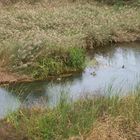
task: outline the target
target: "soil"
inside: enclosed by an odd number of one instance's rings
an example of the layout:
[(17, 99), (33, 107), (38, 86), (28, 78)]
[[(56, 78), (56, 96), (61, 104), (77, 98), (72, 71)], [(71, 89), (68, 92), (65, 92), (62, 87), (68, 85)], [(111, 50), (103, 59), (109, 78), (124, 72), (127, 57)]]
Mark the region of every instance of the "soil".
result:
[(32, 79), (24, 75), (19, 75), (8, 71), (2, 68), (0, 68), (0, 85), (14, 83), (25, 81), (29, 81)]
[(0, 140), (31, 140), (24, 134), (25, 133), (20, 131), (18, 133), (15, 128), (11, 125), (5, 122), (1, 122), (0, 125)]

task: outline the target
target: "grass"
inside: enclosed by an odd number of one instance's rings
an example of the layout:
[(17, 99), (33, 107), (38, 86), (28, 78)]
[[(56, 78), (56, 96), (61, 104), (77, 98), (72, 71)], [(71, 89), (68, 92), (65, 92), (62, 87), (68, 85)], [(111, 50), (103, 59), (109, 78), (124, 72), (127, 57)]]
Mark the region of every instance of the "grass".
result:
[[(138, 140), (140, 137), (140, 92), (139, 90), (132, 94), (125, 97), (117, 96), (119, 95), (109, 96), (105, 96), (90, 98), (82, 98), (75, 102), (67, 102), (66, 99), (61, 99), (59, 104), (53, 109), (47, 108), (49, 109), (34, 108), (27, 110), (20, 110), (10, 115), (4, 121), (11, 125), (15, 131), (15, 133), (21, 136), (26, 136), (26, 138), (36, 140), (63, 140), (67, 139), (72, 140), (80, 140), (84, 139), (89, 140), (95, 139), (96, 140), (114, 139), (118, 140), (126, 140), (124, 139), (133, 140), (135, 139)], [(3, 122), (0, 123), (3, 124)]]
[(37, 79), (44, 79), (48, 77), (46, 76), (55, 76), (72, 71), (82, 70), (84, 68), (85, 64), (85, 57), (84, 50), (80, 48), (76, 48), (72, 47), (66, 50), (62, 49), (57, 49), (49, 50), (49, 54), (48, 55), (47, 50), (43, 49), (40, 53), (40, 55), (36, 58), (36, 62), (28, 65), (25, 66), (27, 67), (19, 67), (21, 68), (17, 70), (22, 70), (23, 72), (28, 74)]
[[(43, 79), (50, 75), (55, 75), (79, 69), (83, 69), (86, 54), (85, 49), (89, 49), (99, 47), (105, 47), (111, 43), (134, 41), (140, 38), (140, 14), (139, 1), (127, 4), (128, 2), (113, 0), (109, 6), (107, 0), (101, 4), (97, 1), (60, 1), (50, 2), (46, 0), (39, 1), (35, 0), (29, 0), (29, 3), (24, 0), (20, 1), (16, 0), (12, 1), (12, 0), (0, 6), (0, 66), (11, 70), (15, 72), (27, 74), (32, 77), (39, 79)], [(140, 140), (140, 92), (139, 90), (133, 94), (123, 97), (117, 95), (80, 99), (72, 104), (62, 99), (56, 108), (50, 109), (34, 108), (30, 110), (22, 109), (10, 115), (0, 122), (2, 129), (0, 129), (0, 134), (6, 132), (5, 135), (6, 139), (16, 139), (21, 140), (25, 139), (40, 140), (63, 140), (67, 139), (71, 140), (82, 139), (90, 140), (94, 139), (101, 140), (127, 140)], [(0, 135), (3, 139), (4, 135)], [(7, 1), (1, 1), (2, 3)]]
[[(125, 4), (124, 1), (112, 1), (111, 5), (103, 4), (109, 2), (105, 1), (101, 4), (97, 1), (54, 1), (50, 2), (46, 0), (36, 1), (38, 0), (29, 0), (28, 2), (25, 0), (19, 1), (17, 0), (11, 1), (0, 6), (0, 66), (11, 70), (15, 72), (26, 74), (37, 79), (44, 79), (49, 75), (58, 75), (65, 72), (80, 70), (84, 68), (85, 62), (86, 49), (90, 49), (104, 47), (112, 43), (134, 41), (140, 38), (140, 10), (138, 1), (134, 4)], [(2, 131), (0, 128), (0, 134), (5, 131), (6, 139), (15, 139), (52, 140), (75, 139), (84, 139), (88, 140), (97, 139), (101, 140), (110, 139), (123, 140), (127, 139), (134, 140), (134, 139), (139, 140), (140, 136), (139, 131), (140, 117), (140, 91), (138, 91), (134, 94), (126, 97), (114, 96), (99, 97), (82, 99), (73, 103), (69, 103), (63, 100), (53, 109), (48, 108), (47, 110), (36, 108), (29, 110), (20, 110), (8, 116), (8, 117), (1, 121)]]
[(104, 4), (113, 5), (128, 5), (139, 6), (140, 5), (140, 1), (138, 0), (98, 0), (96, 1), (100, 2)]
[[(27, 74), (32, 77), (46, 78), (46, 76), (73, 70), (81, 68), (84, 64), (84, 60), (85, 52), (81, 57), (81, 51), (84, 51), (86, 47), (88, 49), (102, 46), (103, 47), (113, 42), (117, 42), (132, 41), (139, 39), (140, 31), (140, 9), (138, 6), (126, 5), (122, 6), (116, 5), (109, 6), (111, 5), (100, 4), (94, 1), (75, 1), (77, 2), (55, 1), (49, 2), (46, 0), (38, 2), (32, 5), (33, 4), (26, 3), (24, 0), (13, 4), (2, 5), (0, 9), (0, 63), (1, 67), (6, 67), (11, 70), (15, 72), (22, 72), (23, 74)], [(41, 76), (40, 73), (44, 73)]]

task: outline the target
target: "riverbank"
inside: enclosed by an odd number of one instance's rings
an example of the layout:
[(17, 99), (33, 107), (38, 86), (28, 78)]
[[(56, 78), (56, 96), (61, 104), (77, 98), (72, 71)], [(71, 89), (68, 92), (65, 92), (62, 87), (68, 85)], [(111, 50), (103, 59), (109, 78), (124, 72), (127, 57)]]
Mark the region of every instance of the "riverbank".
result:
[(0, 122), (1, 126), (0, 131), (1, 138), (13, 140), (17, 139), (21, 140), (25, 139), (30, 140), (34, 139), (39, 140), (62, 140), (66, 139), (71, 140), (93, 140), (91, 139), (100, 140), (123, 140), (127, 139), (132, 140), (139, 140), (140, 136), (140, 122), (139, 118), (140, 114), (140, 102), (139, 89), (131, 94), (125, 97), (117, 96), (119, 95), (111, 96), (98, 96), (82, 98), (80, 100), (73, 103), (67, 101), (67, 99), (62, 97), (60, 103), (56, 107), (52, 109), (48, 108), (47, 109), (39, 108), (26, 109), (26, 110), (22, 109), (16, 112), (11, 114)]
[(140, 15), (139, 17), (140, 10), (139, 6), (127, 5), (110, 5), (100, 4), (97, 2), (82, 2), (78, 1), (74, 2), (68, 2), (64, 1), (58, 2), (51, 2), (45, 1), (37, 2), (34, 4), (30, 4), (23, 1), (12, 4), (5, 5), (1, 5), (0, 12), (0, 66), (6, 70), (21, 75), (26, 75), (31, 78), (38, 79), (44, 79), (49, 76), (58, 75), (63, 72), (74, 71), (80, 70), (84, 68), (85, 56), (86, 49), (91, 49), (99, 47), (104, 47), (112, 43), (135, 41), (140, 39)]

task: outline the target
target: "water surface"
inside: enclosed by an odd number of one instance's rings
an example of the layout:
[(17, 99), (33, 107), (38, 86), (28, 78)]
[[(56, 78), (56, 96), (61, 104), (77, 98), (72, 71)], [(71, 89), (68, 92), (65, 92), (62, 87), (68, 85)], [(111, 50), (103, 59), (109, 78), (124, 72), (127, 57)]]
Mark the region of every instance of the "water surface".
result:
[(124, 95), (124, 93), (131, 91), (138, 85), (140, 76), (140, 43), (136, 43), (123, 44), (115, 45), (110, 47), (103, 48), (99, 48), (99, 50), (94, 50), (89, 52), (87, 56), (87, 66), (83, 72), (84, 73), (74, 75), (70, 77), (60, 80), (62, 81), (56, 80), (52, 81), (36, 82), (31, 83), (14, 85), (7, 90), (0, 90), (0, 116), (3, 116), (4, 110), (15, 109), (19, 107), (19, 103), (23, 107), (46, 106), (44, 107), (51, 106), (55, 106), (59, 101), (63, 92), (66, 96), (70, 97), (74, 100), (76, 100), (82, 96), (105, 94), (109, 93), (109, 89), (113, 89), (116, 93)]

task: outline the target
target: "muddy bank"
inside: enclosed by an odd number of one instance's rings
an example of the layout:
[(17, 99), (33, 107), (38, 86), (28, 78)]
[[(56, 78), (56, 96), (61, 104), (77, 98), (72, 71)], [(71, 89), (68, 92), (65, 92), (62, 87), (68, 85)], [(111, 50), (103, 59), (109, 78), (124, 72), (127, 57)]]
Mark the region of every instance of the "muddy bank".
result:
[(34, 80), (29, 77), (25, 75), (21, 75), (7, 71), (7, 70), (0, 68), (0, 85), (9, 84), (23, 82), (28, 81), (26, 82), (31, 81), (32, 81)]
[(46, 78), (42, 79), (35, 79), (27, 75), (21, 75), (23, 74), (19, 75), (18, 73), (14, 73), (6, 71), (7, 70), (1, 70), (0, 68), (0, 85), (16, 84), (21, 83), (28, 83), (35, 82), (39, 82), (47, 80), (56, 80), (60, 81), (64, 78), (70, 77), (76, 74), (81, 73), (82, 73), (82, 70), (73, 70), (62, 73), (58, 75), (52, 76), (47, 76)]

